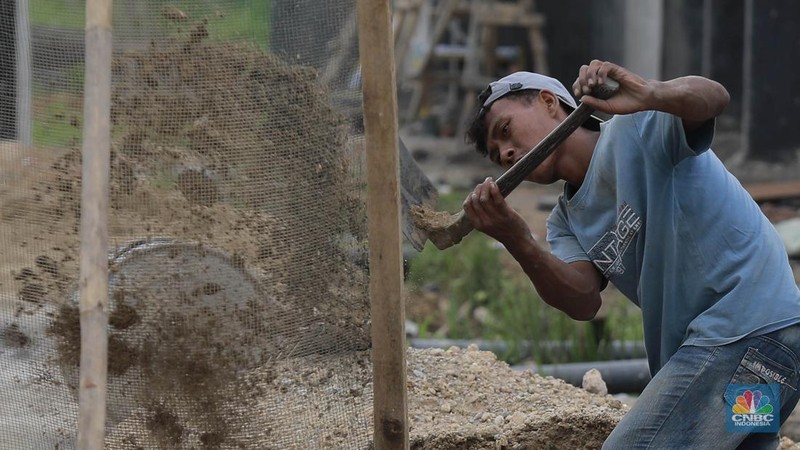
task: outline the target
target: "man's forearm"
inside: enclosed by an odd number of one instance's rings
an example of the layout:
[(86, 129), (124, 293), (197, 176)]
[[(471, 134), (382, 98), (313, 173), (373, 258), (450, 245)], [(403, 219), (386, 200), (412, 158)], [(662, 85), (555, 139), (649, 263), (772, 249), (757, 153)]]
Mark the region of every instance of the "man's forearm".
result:
[[(564, 312), (574, 319), (579, 320), (589, 320), (593, 318), (600, 306), (599, 285), (599, 279), (596, 274), (583, 272), (572, 265), (565, 263), (540, 247), (532, 236), (527, 239), (517, 241), (505, 247), (518, 262), (528, 276), (543, 300), (548, 304)], [(592, 267), (588, 270), (594, 271)]]
[(686, 121), (694, 123), (702, 123), (719, 115), (729, 103), (730, 98), (726, 89), (720, 84), (707, 78), (696, 76), (688, 76), (662, 82), (653, 80), (653, 104), (651, 109), (667, 112), (682, 118)]

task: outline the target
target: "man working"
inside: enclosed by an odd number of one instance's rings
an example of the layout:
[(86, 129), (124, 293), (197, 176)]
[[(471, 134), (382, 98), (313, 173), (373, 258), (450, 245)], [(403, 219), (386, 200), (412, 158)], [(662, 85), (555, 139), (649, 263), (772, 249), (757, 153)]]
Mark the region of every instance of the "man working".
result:
[[(778, 425), (761, 416), (734, 414), (738, 396), (732, 388), (745, 385), (764, 386), (764, 401), (780, 399), (773, 412), (783, 422), (797, 403), (800, 363), (800, 291), (795, 283), (781, 239), (749, 195), (710, 149), (716, 117), (726, 106), (730, 96), (719, 83), (694, 75), (664, 82), (645, 79), (617, 65), (596, 60), (581, 68), (572, 92), (593, 108), (615, 116), (604, 124), (588, 123), (579, 128), (530, 174), (526, 180), (544, 184), (565, 180), (564, 191), (547, 221), (550, 252), (536, 242), (523, 218), (508, 206), (493, 180), (488, 178), (465, 199), (464, 210), (475, 228), (501, 242), (526, 272), (542, 299), (577, 320), (593, 319), (601, 303), (600, 292), (609, 281), (642, 309), (646, 350), (653, 378), (633, 407), (608, 438), (605, 448), (778, 448)], [(508, 169), (562, 121), (577, 103), (557, 79), (520, 71), (491, 84), (480, 96), (480, 108), (467, 134), (467, 141), (502, 167)], [(606, 101), (586, 95), (609, 76), (621, 84), (618, 93)], [(730, 431), (742, 417), (765, 419)]]

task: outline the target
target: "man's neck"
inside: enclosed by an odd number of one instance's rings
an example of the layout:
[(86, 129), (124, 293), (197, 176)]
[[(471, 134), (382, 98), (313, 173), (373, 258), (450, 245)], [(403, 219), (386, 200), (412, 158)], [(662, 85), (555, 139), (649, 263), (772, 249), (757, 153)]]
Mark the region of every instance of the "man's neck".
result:
[(599, 132), (591, 131), (584, 128), (579, 128), (562, 144), (564, 152), (560, 161), (560, 172), (561, 178), (569, 184), (576, 191), (579, 189), (583, 182), (590, 165), (595, 146), (600, 135)]

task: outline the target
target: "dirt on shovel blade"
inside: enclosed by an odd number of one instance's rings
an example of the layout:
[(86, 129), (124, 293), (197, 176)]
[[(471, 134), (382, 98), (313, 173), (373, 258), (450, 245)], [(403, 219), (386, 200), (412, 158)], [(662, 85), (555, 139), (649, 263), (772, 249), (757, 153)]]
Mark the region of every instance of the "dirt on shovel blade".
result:
[(423, 230), (430, 231), (441, 231), (454, 223), (454, 215), (445, 211), (435, 211), (426, 205), (415, 205), (411, 207), (411, 219), (415, 226)]

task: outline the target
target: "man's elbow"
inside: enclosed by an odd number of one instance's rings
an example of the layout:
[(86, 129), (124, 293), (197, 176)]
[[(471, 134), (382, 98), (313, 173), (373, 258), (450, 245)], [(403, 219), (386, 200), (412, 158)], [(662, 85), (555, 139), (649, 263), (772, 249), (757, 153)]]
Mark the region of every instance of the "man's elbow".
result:
[(578, 321), (589, 321), (595, 318), (601, 306), (601, 300), (599, 294), (590, 299), (575, 303), (580, 306), (569, 311), (565, 311), (571, 319)]
[(712, 117), (717, 117), (723, 112), (730, 102), (730, 94), (722, 84), (715, 82), (716, 93), (715, 97), (716, 101), (714, 105), (712, 113)]
[(568, 314), (573, 320), (580, 321), (590, 321), (596, 317), (597, 311), (582, 311), (578, 312), (568, 313)]

